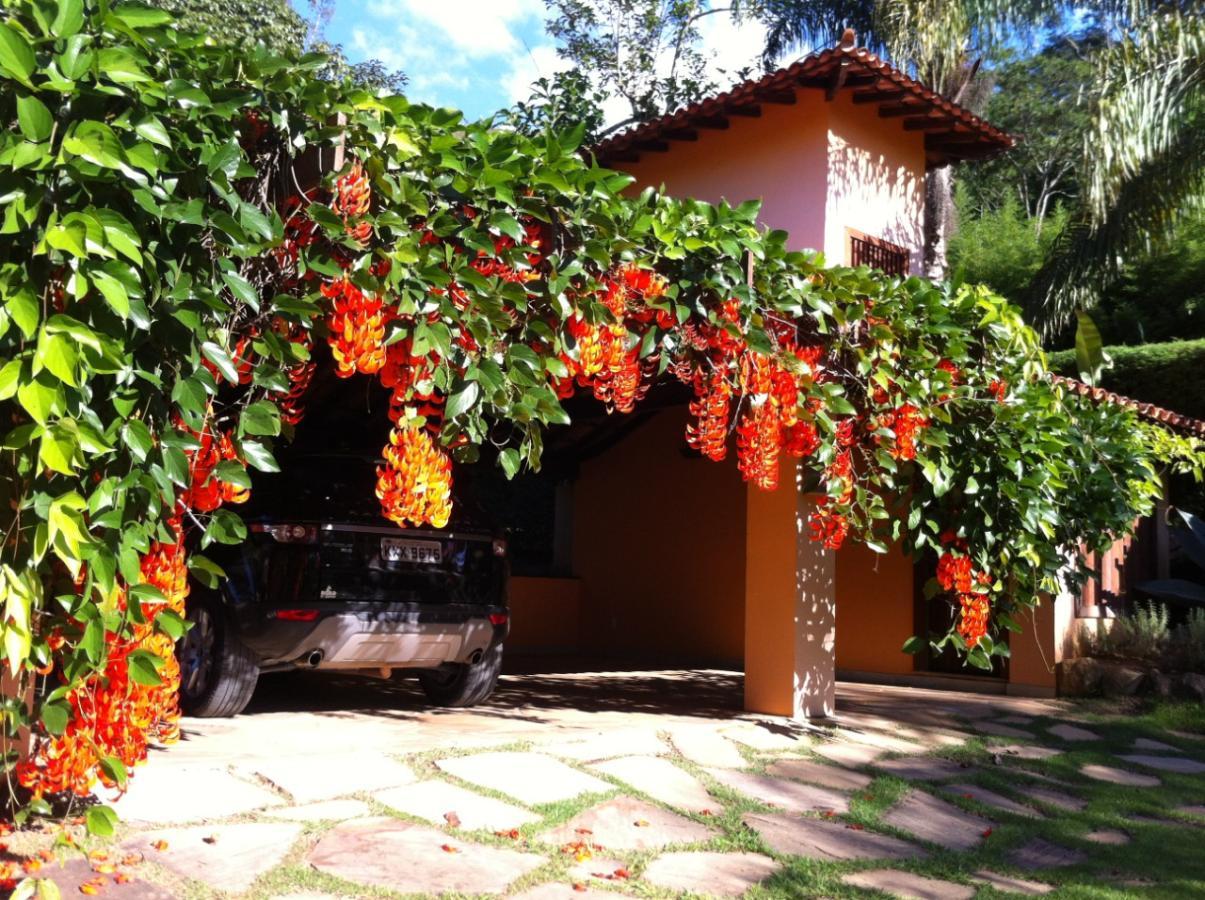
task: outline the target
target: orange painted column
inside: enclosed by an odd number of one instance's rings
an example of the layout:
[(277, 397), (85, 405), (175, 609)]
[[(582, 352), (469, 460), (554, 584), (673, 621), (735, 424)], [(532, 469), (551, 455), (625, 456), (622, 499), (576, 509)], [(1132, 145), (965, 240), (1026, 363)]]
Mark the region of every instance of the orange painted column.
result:
[(783, 461), (779, 489), (768, 493), (749, 486), (746, 512), (745, 645), (745, 708), (750, 711), (800, 718), (821, 718), (833, 715), (835, 708), (836, 553), (810, 541), (805, 529), (811, 502), (798, 488), (800, 469), (796, 460)]

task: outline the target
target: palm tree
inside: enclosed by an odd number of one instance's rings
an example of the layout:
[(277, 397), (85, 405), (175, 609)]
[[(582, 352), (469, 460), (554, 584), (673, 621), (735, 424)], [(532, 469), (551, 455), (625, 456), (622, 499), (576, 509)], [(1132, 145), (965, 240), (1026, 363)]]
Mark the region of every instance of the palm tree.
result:
[(1034, 322), (1048, 333), (1059, 329), (1079, 308), (1091, 306), (1102, 289), (1119, 274), (1123, 264), (1167, 242), (1182, 215), (1205, 200), (1205, 22), (1200, 5), (1165, 6), (1098, 57), (1096, 82), (1098, 86), (1097, 112), (1085, 139), (1081, 175), (1086, 192), (1079, 216), (1061, 233), (1031, 290), (1030, 305)]
[[(768, 27), (764, 58), (768, 66), (788, 51), (832, 44), (845, 27), (853, 28), (871, 51), (884, 55), (935, 90), (958, 102), (965, 102), (983, 61), (1010, 41), (1023, 39), (1055, 26), (1073, 5), (1061, 0), (805, 0), (747, 0), (742, 12), (760, 19)], [(953, 181), (949, 167), (931, 171), (926, 178), (925, 231), (925, 276), (940, 279), (946, 275), (946, 240), (953, 211)], [(1095, 0), (1090, 11), (1116, 29), (1147, 14), (1161, 0)]]

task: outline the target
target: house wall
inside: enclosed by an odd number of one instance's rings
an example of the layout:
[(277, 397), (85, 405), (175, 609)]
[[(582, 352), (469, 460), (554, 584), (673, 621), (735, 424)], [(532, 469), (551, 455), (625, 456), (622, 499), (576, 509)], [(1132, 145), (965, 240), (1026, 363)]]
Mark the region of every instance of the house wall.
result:
[(836, 570), (837, 626), (836, 662), (838, 668), (844, 671), (907, 674), (913, 673), (913, 657), (901, 651), (905, 640), (915, 632), (914, 615), (913, 563), (900, 547), (895, 547), (887, 554), (877, 554), (858, 542), (849, 541), (838, 551)]
[(800, 91), (796, 106), (764, 104), (761, 118), (731, 117), (729, 130), (700, 129), (698, 142), (671, 142), (668, 153), (645, 152), (637, 163), (626, 163), (621, 167), (636, 178), (636, 187), (663, 187), (668, 194), (716, 203), (723, 199), (734, 205), (753, 199), (762, 200), (761, 221), (768, 227), (788, 230), (793, 248), (823, 250), (825, 241), (824, 214), (826, 202), (828, 108), (820, 91)]
[(854, 105), (851, 91), (838, 93), (829, 106), (827, 140), (828, 189), (826, 197), (824, 251), (829, 263), (845, 263), (846, 227), (886, 240), (908, 249), (911, 256), (911, 271), (920, 272), (923, 261), (923, 229), (925, 157), (923, 133), (905, 132), (900, 119), (886, 120), (878, 116), (876, 104)]
[(689, 412), (682, 407), (665, 410), (602, 454), (583, 463), (574, 486), (573, 570), (581, 584), (580, 649), (618, 657), (650, 657), (666, 665), (695, 663), (740, 665), (744, 647), (745, 527), (745, 487), (733, 462), (715, 463), (685, 452), (684, 434)]

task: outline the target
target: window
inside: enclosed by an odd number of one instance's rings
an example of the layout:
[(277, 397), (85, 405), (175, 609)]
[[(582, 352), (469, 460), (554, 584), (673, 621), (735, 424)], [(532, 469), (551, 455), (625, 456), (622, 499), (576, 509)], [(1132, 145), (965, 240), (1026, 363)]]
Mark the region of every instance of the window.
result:
[(909, 253), (905, 248), (881, 239), (847, 228), (848, 244), (848, 264), (855, 267), (865, 265), (882, 271), (887, 274), (906, 276), (909, 270)]

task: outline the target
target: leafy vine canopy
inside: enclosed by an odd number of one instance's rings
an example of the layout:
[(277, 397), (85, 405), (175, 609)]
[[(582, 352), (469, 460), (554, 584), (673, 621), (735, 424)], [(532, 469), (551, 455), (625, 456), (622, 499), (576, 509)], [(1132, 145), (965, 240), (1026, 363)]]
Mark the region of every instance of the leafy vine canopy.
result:
[[(179, 673), (173, 655), (189, 591), (212, 588), (223, 573), (203, 555), (207, 545), (242, 541), (246, 531), (234, 510), (253, 486), (249, 470), (274, 471), (273, 445), (303, 425), (306, 389), (320, 360), (341, 375), (375, 377), (391, 392), (389, 438), (376, 479), (383, 514), (401, 525), (446, 523), (455, 468), (487, 456), (510, 474), (539, 464), (545, 430), (568, 422), (563, 399), (590, 393), (618, 416), (633, 409), (656, 380), (678, 378), (694, 391), (686, 442), (711, 460), (731, 454), (749, 482), (772, 490), (784, 459), (801, 459), (815, 496), (808, 534), (832, 549), (853, 538), (883, 553), (893, 543), (940, 558), (933, 591), (949, 594), (963, 612), (948, 641), (981, 667), (1008, 650), (999, 636), (1044, 591), (1055, 590), (1075, 547), (1102, 547), (1149, 509), (1158, 487), (1156, 468), (1131, 413), (1070, 396), (1049, 382), (1036, 338), (1009, 304), (986, 290), (826, 265), (758, 224), (755, 202), (735, 207), (628, 192), (629, 177), (597, 167), (575, 133), (528, 136), (318, 77), (324, 58), (229, 49), (175, 30), (163, 11), (102, 0), (13, 0), (0, 25), (0, 362), (4, 711), (7, 758), (35, 812), (62, 794), (86, 794), (97, 779), (120, 786), (153, 740), (175, 735)], [(32, 728), (34, 751), (18, 762), (17, 737)], [(112, 825), (100, 806), (89, 817), (99, 831)]]

